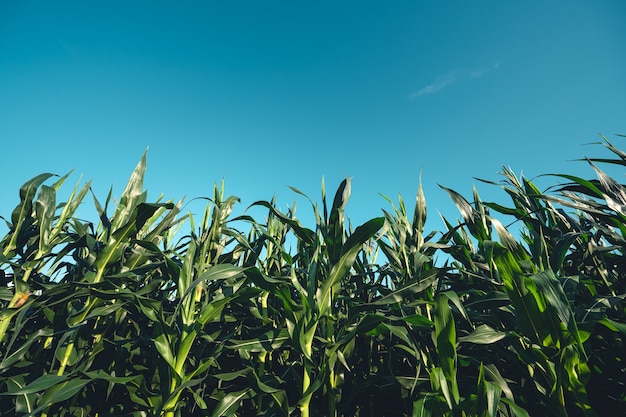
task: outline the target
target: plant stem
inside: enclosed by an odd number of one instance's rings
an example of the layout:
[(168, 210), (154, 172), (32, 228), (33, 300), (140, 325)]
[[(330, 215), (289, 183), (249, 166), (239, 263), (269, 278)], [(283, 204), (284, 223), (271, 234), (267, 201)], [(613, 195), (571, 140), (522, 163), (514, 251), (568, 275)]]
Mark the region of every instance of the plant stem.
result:
[[(13, 316), (9, 316), (2, 319), (0, 319), (0, 344), (3, 339), (9, 326)], [(14, 308), (17, 304), (23, 295), (17, 288), (18, 287), (16, 284), (15, 292), (7, 308)], [(25, 282), (27, 282), (34, 268), (30, 268), (25, 271), (24, 275), (21, 279)]]
[(335, 373), (333, 369), (331, 369), (329, 375), (329, 387), (327, 395), (328, 401), (328, 417), (335, 417), (336, 413), (336, 407), (337, 397), (335, 392), (336, 384), (336, 378)]
[(309, 410), (310, 402), (312, 395), (312, 393), (305, 394), (308, 389), (309, 389), (311, 381), (310, 380), (310, 376), (308, 366), (305, 364), (303, 372), (302, 389), (303, 397), (300, 408), (301, 413), (301, 417), (309, 417)]

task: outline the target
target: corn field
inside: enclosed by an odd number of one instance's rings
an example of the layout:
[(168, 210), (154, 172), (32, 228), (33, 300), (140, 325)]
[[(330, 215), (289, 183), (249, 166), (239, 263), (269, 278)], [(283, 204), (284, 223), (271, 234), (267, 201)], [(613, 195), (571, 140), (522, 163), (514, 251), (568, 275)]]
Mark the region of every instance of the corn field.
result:
[[(600, 166), (626, 167), (626, 154), (603, 137), (600, 144), (612, 157), (586, 159), (593, 180), (562, 174), (550, 176), (556, 184), (543, 192), (531, 181), (504, 168), (500, 181), (483, 181), (485, 187), (502, 187), (509, 201), (484, 203), (475, 189), (470, 201), (458, 192), (444, 188), (459, 211), (459, 219), (442, 218), (442, 231), (426, 231), (426, 200), (420, 185), (412, 214), (401, 197), (390, 200), (379, 216), (354, 227), (346, 212), (351, 182), (345, 179), (329, 199), (323, 184), (319, 201), (292, 190), (312, 206), (312, 219), (298, 220), (295, 206), (281, 212), (274, 200), (253, 202), (254, 211), (265, 213), (262, 219), (235, 213), (239, 199), (225, 194), (223, 185), (216, 185), (201, 217), (184, 213), (184, 201), (148, 201), (143, 185), (147, 155), (141, 159), (119, 199), (96, 197), (88, 184), (74, 186), (66, 201), (56, 201), (69, 176), (38, 175), (19, 188), (20, 204), (3, 219), (9, 231), (0, 242), (0, 416), (559, 416), (626, 415), (626, 187), (605, 173)], [(99, 218), (84, 221), (75, 212), (91, 200)]]

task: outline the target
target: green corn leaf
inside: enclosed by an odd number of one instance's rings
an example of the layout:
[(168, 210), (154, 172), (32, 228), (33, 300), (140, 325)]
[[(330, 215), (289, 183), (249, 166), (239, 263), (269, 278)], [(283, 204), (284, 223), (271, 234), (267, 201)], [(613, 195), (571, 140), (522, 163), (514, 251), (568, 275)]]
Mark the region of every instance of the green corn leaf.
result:
[(258, 205), (263, 206), (269, 209), (271, 213), (275, 216), (282, 222), (290, 226), (294, 232), (305, 244), (309, 245), (313, 245), (315, 241), (316, 237), (315, 232), (301, 225), (299, 221), (293, 218), (288, 217), (281, 213), (270, 203), (266, 201), (258, 201), (250, 205), (251, 207)]
[[(6, 349), (3, 353), (2, 359), (0, 362), (0, 374), (13, 367), (17, 363), (24, 360), (30, 349), (33, 343), (52, 336), (54, 331), (55, 330), (51, 327), (40, 329), (27, 336), (29, 337), (26, 340), (21, 342), (18, 348), (12, 353), (11, 349), (15, 343), (15, 340), (18, 335), (17, 331), (10, 342), (6, 345)], [(19, 328), (22, 324), (18, 318), (16, 325)]]
[(586, 363), (582, 359), (578, 350), (575, 346), (569, 345), (564, 348), (561, 352), (560, 364), (562, 365), (557, 371), (566, 382), (566, 389), (572, 394), (574, 404), (582, 411), (584, 416), (595, 417), (598, 415), (592, 410), (592, 406), (587, 395), (587, 391), (585, 382), (589, 379), (590, 374), (590, 370)]
[(334, 199), (327, 225), (328, 229), (326, 240), (328, 255), (328, 260), (331, 265), (337, 263), (342, 253), (343, 237), (345, 232), (344, 227), (344, 208), (349, 198), (351, 187), (351, 183), (349, 178), (345, 178), (338, 188)]
[(449, 385), (449, 381), (446, 377), (445, 373), (442, 368), (436, 367), (430, 370), (430, 378), (431, 386), (433, 391), (438, 393), (443, 396), (447, 405), (449, 412), (455, 409), (456, 402), (458, 401), (451, 392)]
[(443, 400), (445, 405), (445, 399), (440, 401), (437, 395), (431, 392), (427, 393), (420, 393), (421, 398), (413, 403), (412, 417), (437, 417), (446, 415), (446, 410), (442, 409), (441, 404)]
[(361, 334), (365, 334), (370, 331), (377, 327), (377, 326), (387, 318), (382, 314), (367, 314), (360, 319), (357, 325), (354, 330), (354, 335)]
[(609, 329), (615, 332), (618, 332), (624, 335), (626, 335), (626, 324), (624, 323), (620, 323), (606, 317), (604, 317), (597, 322), (607, 327)]
[(51, 233), (52, 225), (54, 218), (56, 206), (56, 193), (53, 187), (43, 185), (40, 189), (36, 203), (36, 208), (35, 212), (39, 225), (39, 245), (38, 256), (42, 256), (48, 252), (50, 248)]
[(485, 324), (479, 326), (467, 336), (459, 337), (458, 342), (464, 342), (478, 344), (491, 344), (503, 339), (507, 336), (506, 332), (496, 330)]
[(297, 331), (298, 329), (298, 336), (297, 341), (299, 342), (301, 351), (307, 359), (311, 359), (313, 342), (319, 321), (312, 321), (308, 322), (304, 320), (298, 321)]
[(38, 401), (39, 407), (31, 412), (28, 416), (32, 416), (39, 415), (40, 412), (54, 404), (70, 399), (92, 381), (86, 379), (74, 378), (68, 380), (62, 381), (51, 387), (47, 388)]
[[(516, 316), (522, 329), (527, 336), (531, 337), (534, 342), (544, 344), (544, 339), (545, 330), (538, 326), (543, 320), (542, 311), (540, 305), (536, 302), (541, 302), (540, 294), (534, 293), (529, 290), (526, 278), (519, 264), (508, 250), (496, 243), (494, 246), (494, 259), (497, 266), (498, 272), (502, 280), (516, 312)], [(534, 296), (539, 295), (539, 300)]]
[(86, 376), (89, 380), (104, 380), (116, 384), (127, 384), (141, 377), (138, 375), (127, 376), (123, 377), (119, 376), (114, 376), (107, 373), (102, 369), (97, 369), (99, 370), (93, 371), (82, 372), (82, 375)]
[(488, 417), (496, 417), (498, 408), (501, 391), (498, 386), (490, 383), (485, 378), (484, 366), (481, 362), (479, 369), (479, 374), (477, 384), (476, 400), (472, 404), (473, 415)]
[(515, 253), (521, 250), (518, 243), (513, 236), (499, 220), (494, 218), (489, 218), (492, 224), (498, 235), (501, 244), (511, 251)]
[(215, 300), (211, 302), (204, 305), (197, 319), (198, 324), (203, 325), (214, 320), (216, 318), (221, 314), (226, 304), (231, 301), (233, 297), (231, 296), (219, 300)]
[(412, 280), (403, 287), (391, 292), (372, 302), (369, 304), (376, 305), (384, 305), (398, 303), (419, 293), (432, 286), (436, 281), (439, 275), (439, 270), (435, 269), (424, 272), (424, 275), (416, 279)]
[(6, 308), (0, 311), (0, 323), (6, 322), (7, 328), (10, 321), (20, 310), (19, 308), (15, 308), (11, 307), (13, 308)]
[[(448, 303), (449, 297), (440, 293), (436, 300), (434, 316), (435, 320), (435, 336), (437, 352), (439, 356), (440, 369), (447, 382), (441, 385), (451, 409), (459, 403), (460, 397), (457, 382), (457, 363), (456, 340), (456, 332), (454, 319)], [(439, 375), (434, 377), (440, 379)]]
[(484, 371), (485, 375), (485, 379), (498, 387), (501, 392), (504, 393), (505, 397), (512, 400), (514, 399), (513, 394), (506, 380), (503, 378), (498, 369), (494, 364), (488, 364), (483, 366)]
[(331, 307), (331, 301), (333, 297), (333, 292), (336, 286), (352, 267), (358, 254), (362, 249), (362, 245), (374, 236), (384, 223), (384, 218), (380, 217), (370, 220), (357, 228), (346, 241), (343, 248), (343, 254), (337, 263), (333, 265), (328, 276), (318, 289), (316, 293), (316, 298), (320, 311), (320, 317), (328, 313)]
[[(252, 369), (250, 369), (250, 372), (246, 375), (249, 382), (253, 385), (257, 392), (261, 392), (267, 394), (273, 394), (283, 392), (284, 394), (284, 390), (268, 385), (268, 383), (262, 381), (258, 374)], [(268, 379), (267, 382), (270, 382)], [(278, 381), (271, 381), (276, 382)]]
[(427, 209), (425, 197), (423, 190), (422, 183), (420, 178), (416, 200), (413, 219), (412, 227), (416, 234), (417, 244), (416, 249), (419, 251), (424, 241), (423, 235), (424, 229), (426, 223), (427, 215)]
[[(36, 393), (27, 394), (15, 395), (15, 412), (21, 414), (26, 414), (33, 411), (36, 406), (37, 397)], [(17, 392), (25, 386), (24, 382), (24, 378), (23, 374), (18, 376), (6, 378), (6, 382), (8, 390), (8, 392)]]
[(561, 270), (563, 266), (563, 263), (571, 246), (579, 237), (581, 233), (575, 232), (569, 232), (562, 235), (552, 249), (550, 256), (550, 264), (551, 268), (555, 273)]
[(205, 372), (210, 368), (215, 365), (216, 359), (219, 355), (222, 350), (222, 346), (220, 345), (213, 350), (211, 355), (209, 355), (208, 359), (200, 361), (201, 362), (187, 373), (185, 378), (192, 378), (197, 375), (201, 375)]
[(239, 349), (250, 352), (264, 352), (279, 349), (286, 342), (290, 339), (288, 330), (285, 327), (280, 329), (273, 329), (262, 334), (253, 339), (240, 340), (232, 339), (227, 341), (227, 345), (230, 349), (239, 350)]
[(205, 401), (205, 400), (201, 394), (202, 393), (200, 393), (196, 391), (190, 391), (193, 396), (195, 403), (196, 406), (201, 410), (208, 410), (208, 406)]
[(487, 399), (487, 403), (485, 417), (498, 417), (498, 410), (500, 405), (501, 391), (499, 387), (489, 382), (485, 382), (485, 391)]
[[(199, 276), (197, 281), (206, 281), (227, 280), (241, 277), (247, 270), (243, 268), (233, 265), (227, 264), (218, 264), (209, 268)], [(194, 286), (192, 282), (192, 287)]]
[(165, 324), (159, 323), (154, 324), (154, 335), (153, 337), (154, 345), (157, 350), (166, 363), (174, 370), (176, 370), (176, 361), (173, 354), (171, 341), (169, 336), (164, 329)]
[(204, 378), (199, 378), (197, 379), (186, 379), (183, 383), (179, 385), (166, 396), (163, 403), (162, 409), (168, 412), (174, 411), (178, 408), (180, 408), (179, 400), (182, 392), (187, 390), (192, 391), (191, 388), (195, 387), (204, 381)]
[[(448, 193), (461, 214), (466, 225), (471, 234), (480, 242), (490, 239), (490, 231), (487, 226), (485, 214), (475, 210), (465, 198), (455, 191), (447, 188), (440, 185), (440, 187)], [(482, 204), (478, 200), (479, 208), (483, 208)], [(475, 195), (477, 197), (476, 192)]]
[(129, 243), (130, 239), (134, 237), (147, 221), (161, 207), (171, 207), (171, 204), (153, 204), (139, 203), (128, 221), (124, 226), (114, 231), (110, 241), (103, 251), (97, 258), (95, 262), (97, 273), (93, 280), (94, 284), (100, 281), (106, 270), (106, 266), (120, 258), (125, 244)]
[(246, 367), (246, 368), (231, 372), (225, 372), (219, 373), (212, 375), (212, 377), (225, 382), (230, 382), (235, 380), (246, 375), (251, 371), (252, 371), (252, 368), (248, 367)]
[(250, 398), (253, 394), (252, 388), (247, 388), (242, 390), (234, 392), (230, 392), (223, 397), (212, 412), (211, 417), (227, 417), (235, 415), (235, 413), (240, 406), (242, 401), (247, 398)]
[(561, 330), (561, 323), (565, 324), (570, 336), (575, 340), (582, 355), (585, 355), (582, 340), (580, 336), (575, 318), (563, 289), (552, 271), (544, 271), (533, 275), (528, 278), (536, 285), (537, 290), (546, 301), (550, 308), (549, 314), (556, 314), (556, 318), (550, 322), (554, 325), (553, 334), (559, 334)]
[(381, 314), (367, 314), (360, 318), (360, 319), (356, 325), (351, 325), (346, 327), (347, 332), (338, 337), (337, 341), (337, 345), (342, 346), (347, 344), (351, 341), (358, 335), (363, 334), (367, 334), (377, 328), (380, 324), (386, 320), (385, 316)]
[(55, 223), (52, 233), (53, 239), (61, 235), (68, 222), (72, 221), (74, 219), (74, 215), (76, 211), (89, 191), (90, 183), (92, 182), (87, 182), (79, 191), (77, 183), (67, 201), (63, 205), (61, 213)]
[(12, 222), (14, 226), (32, 213), (32, 201), (39, 187), (48, 179), (57, 175), (49, 173), (44, 173), (34, 177), (21, 186), (19, 191), (20, 199), (20, 205), (16, 207), (12, 214)]
[(112, 218), (111, 227), (112, 231), (122, 229), (125, 224), (131, 222), (131, 217), (139, 204), (145, 202), (146, 194), (143, 189), (143, 182), (145, 176), (147, 149), (131, 175), (127, 184), (120, 198), (120, 201), (116, 209)]
[[(590, 196), (598, 198), (602, 198), (603, 196), (602, 191), (592, 182), (579, 177), (565, 174), (546, 174), (546, 176), (552, 176), (562, 178), (569, 180), (573, 183), (578, 185), (578, 188), (576, 188), (576, 191), (581, 192)], [(571, 185), (566, 186), (560, 188), (565, 189), (571, 188)]]
[[(72, 366), (76, 364), (80, 358), (78, 352), (74, 349), (74, 345), (71, 340), (74, 336), (74, 332), (66, 332), (63, 336), (55, 351), (55, 356), (58, 361), (63, 364), (67, 365)], [(70, 340), (68, 343), (63, 343), (65, 339)]]
[(530, 417), (530, 416), (526, 410), (522, 407), (515, 403), (512, 399), (506, 398), (501, 398), (500, 401), (502, 403), (508, 407), (512, 413), (512, 416), (517, 417)]
[(14, 391), (9, 391), (5, 393), (0, 393), (0, 395), (21, 395), (42, 392), (58, 384), (67, 380), (68, 376), (64, 375), (44, 374), (33, 381), (27, 385), (18, 389)]
[(465, 320), (471, 325), (471, 321), (461, 300), (458, 294), (454, 291), (445, 291), (438, 294), (449, 299), (457, 309), (458, 313), (460, 313)]
[(414, 326), (427, 329), (432, 329), (434, 326), (434, 322), (422, 315), (418, 314), (412, 314), (414, 315), (403, 316), (405, 317), (397, 318)]
[(19, 192), (20, 198), (20, 204), (13, 210), (11, 218), (12, 224), (11, 237), (8, 243), (3, 249), (3, 256), (8, 257), (16, 250), (17, 241), (22, 238), (23, 227), (29, 218), (31, 218), (33, 209), (33, 200), (38, 188), (48, 179), (55, 174), (45, 173), (37, 176), (28, 181), (21, 187)]
[[(411, 337), (408, 329), (404, 326), (393, 325), (385, 323), (382, 323), (383, 327), (389, 332), (404, 342), (408, 347), (413, 347), (413, 342), (411, 341)], [(379, 328), (377, 328), (367, 333), (371, 335), (377, 334), (376, 330)]]
[(195, 302), (195, 297), (188, 295), (196, 289), (191, 287), (192, 280), (194, 279), (194, 261), (196, 257), (196, 244), (193, 239), (189, 244), (187, 251), (183, 259), (178, 278), (178, 287), (177, 294), (180, 298), (180, 303), (177, 312), (180, 308), (183, 325), (187, 327), (191, 326), (194, 320)]
[(491, 291), (483, 294), (474, 301), (464, 303), (465, 309), (472, 311), (481, 310), (486, 310), (492, 308), (496, 309), (510, 304), (510, 298), (506, 292), (500, 291)]

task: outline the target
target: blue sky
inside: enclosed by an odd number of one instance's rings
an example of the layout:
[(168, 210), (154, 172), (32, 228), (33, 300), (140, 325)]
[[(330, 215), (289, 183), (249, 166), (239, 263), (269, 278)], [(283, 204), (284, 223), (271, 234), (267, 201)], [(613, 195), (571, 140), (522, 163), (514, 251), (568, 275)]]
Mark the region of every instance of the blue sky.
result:
[[(438, 183), (470, 197), (474, 183), (484, 200), (506, 201), (495, 188), (477, 182), (474, 177), (496, 180), (503, 164), (528, 177), (559, 172), (591, 177), (593, 172), (576, 158), (603, 154), (601, 147), (585, 146), (603, 134), (625, 149), (616, 134), (626, 134), (626, 1), (531, 1), (527, 2), (479, 1), (262, 1), (106, 1), (33, 1), (0, 1), (0, 214), (7, 218), (18, 201), (19, 185), (43, 171), (61, 174), (74, 170), (65, 188), (90, 179), (95, 194), (104, 201), (111, 186), (118, 197), (138, 160), (149, 147), (146, 183), (150, 199), (211, 196), (213, 184), (224, 179), (227, 193), (242, 198), (237, 214), (255, 200), (275, 197), (285, 210), (297, 196), (287, 187), (292, 185), (319, 201), (322, 175), (330, 195), (345, 176), (352, 177), (352, 197), (346, 212), (355, 224), (379, 215), (388, 205), (378, 193), (404, 197), (411, 210), (421, 173), (432, 228), (442, 230), (436, 211), (456, 217), (454, 206)], [(298, 209), (305, 212), (307, 203), (299, 198)]]

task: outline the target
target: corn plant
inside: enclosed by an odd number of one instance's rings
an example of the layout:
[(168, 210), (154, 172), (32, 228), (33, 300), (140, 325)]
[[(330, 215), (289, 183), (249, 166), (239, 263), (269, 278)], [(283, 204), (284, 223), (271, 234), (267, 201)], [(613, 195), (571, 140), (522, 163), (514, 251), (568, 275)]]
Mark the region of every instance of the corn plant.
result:
[[(296, 203), (283, 212), (275, 199), (255, 202), (250, 206), (268, 213), (261, 221), (248, 214), (233, 215), (240, 199), (226, 196), (223, 185), (214, 187), (201, 216), (182, 214), (184, 201), (150, 201), (143, 187), (147, 155), (140, 159), (117, 203), (110, 192), (103, 201), (91, 192), (98, 220), (81, 220), (76, 211), (90, 192), (89, 184), (76, 185), (65, 202), (58, 203), (61, 188), (69, 175), (58, 178), (46, 173), (27, 181), (20, 189), (20, 202), (6, 223), (9, 231), (0, 241), (0, 415), (111, 416), (396, 416), (588, 416), (626, 413), (625, 381), (626, 285), (624, 265), (626, 188), (600, 169), (600, 164), (625, 165), (626, 155), (603, 137), (603, 145), (613, 157), (585, 159), (597, 177), (589, 180), (566, 174), (548, 175), (564, 182), (542, 191), (532, 182), (504, 168), (502, 182), (481, 181), (504, 188), (511, 204), (482, 201), (476, 188), (471, 202), (454, 190), (442, 187), (461, 213), (456, 223), (442, 217), (444, 232), (426, 231), (426, 200), (420, 183), (412, 213), (400, 195), (381, 215), (354, 227), (349, 220), (350, 179), (343, 180), (330, 201), (323, 182), (320, 204), (292, 187), (298, 198), (305, 198), (314, 213), (309, 222), (296, 217)], [(517, 238), (506, 224), (516, 224)]]

